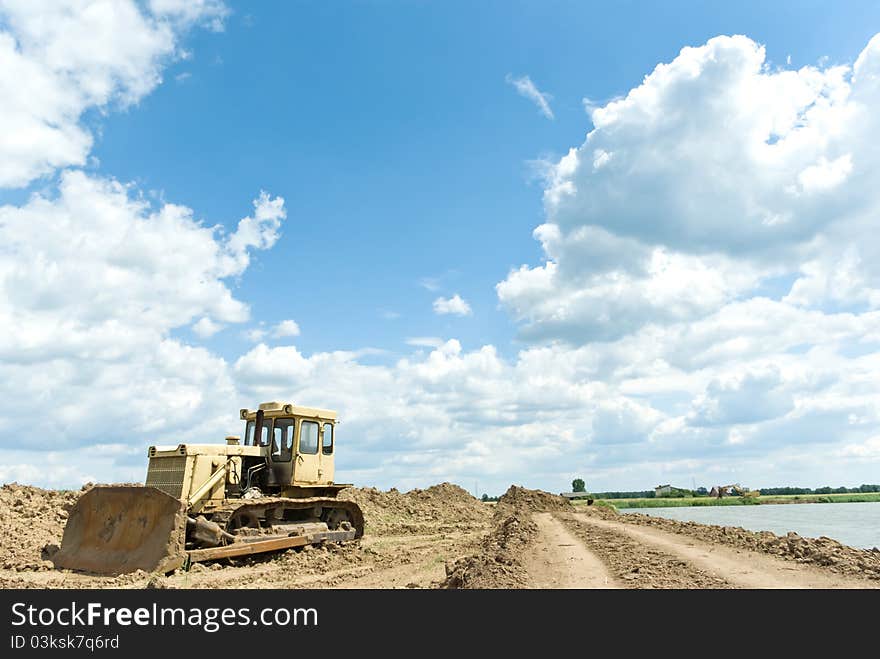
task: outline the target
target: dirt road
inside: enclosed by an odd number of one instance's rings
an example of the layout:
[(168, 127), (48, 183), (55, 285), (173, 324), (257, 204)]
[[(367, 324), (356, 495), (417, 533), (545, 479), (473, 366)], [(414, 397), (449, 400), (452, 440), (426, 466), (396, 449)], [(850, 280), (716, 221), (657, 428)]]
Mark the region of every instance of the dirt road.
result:
[[(563, 517), (565, 521), (588, 546), (598, 547), (602, 532), (609, 533), (637, 549), (632, 559), (641, 560), (648, 551), (671, 557), (685, 564), (690, 570), (724, 582), (725, 587), (747, 588), (851, 588), (880, 587), (880, 583), (821, 570), (811, 566), (751, 551), (702, 542), (692, 538), (652, 528), (639, 527), (582, 514), (570, 514)], [(686, 582), (682, 587), (691, 587)]]
[(513, 487), (499, 501), (493, 520), (494, 529), (482, 541), (479, 553), (461, 560), (449, 569), (445, 587), (466, 588), (676, 588), (680, 589), (781, 588), (880, 588), (880, 551), (851, 548), (829, 538), (803, 538), (793, 533), (783, 536), (737, 528), (685, 523), (640, 515), (621, 515), (612, 509), (598, 506), (571, 506), (564, 498), (539, 491)]
[(522, 564), (529, 587), (536, 588), (764, 588), (771, 589), (794, 588), (879, 588), (879, 582), (845, 575), (752, 551), (703, 542), (693, 538), (652, 528), (646, 528), (582, 513), (542, 512), (531, 515), (537, 527), (537, 535), (523, 557)]
[(567, 529), (565, 525), (550, 513), (536, 513), (533, 518), (537, 526), (539, 535), (524, 562), (529, 578), (529, 585), (533, 588), (564, 588), (569, 589), (580, 588), (589, 589), (618, 587), (604, 563)]

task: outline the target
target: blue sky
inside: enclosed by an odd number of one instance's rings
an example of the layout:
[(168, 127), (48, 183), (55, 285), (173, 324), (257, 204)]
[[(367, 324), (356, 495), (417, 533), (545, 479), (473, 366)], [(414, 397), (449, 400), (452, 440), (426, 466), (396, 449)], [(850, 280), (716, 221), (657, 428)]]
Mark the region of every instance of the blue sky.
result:
[[(448, 479), (498, 492), (513, 482), (555, 490), (581, 475), (593, 489), (644, 489), (658, 482), (835, 485), (877, 481), (880, 467), (880, 392), (870, 377), (880, 361), (880, 244), (871, 237), (879, 202), (870, 180), (877, 172), (874, 77), (880, 9), (876, 3), (622, 2), (263, 2), (153, 0), (32, 3), (3, 0), (0, 4), (0, 87), (9, 102), (0, 115), (8, 136), (0, 142), (0, 233), (7, 246), (0, 274), (0, 375), (7, 381), (0, 427), (13, 428), (22, 409), (52, 402), (50, 471), (41, 468), (43, 446), (0, 443), (0, 479), (58, 485), (141, 478), (145, 446), (176, 439), (198, 441), (236, 431), (236, 409), (275, 397), (341, 410), (340, 478), (366, 485), (413, 487)], [(114, 432), (97, 431), (86, 410), (110, 404)]]
[[(93, 152), (101, 170), (194, 209), (206, 222), (233, 225), (249, 211), (249, 199), (261, 188), (284, 197), (291, 220), (275, 248), (260, 255), (235, 289), (252, 307), (255, 318), (271, 323), (293, 316), (304, 330), (298, 343), (306, 351), (376, 347), (399, 354), (407, 337), (431, 336), (456, 337), (469, 349), (491, 342), (507, 355), (516, 350), (514, 325), (498, 305), (493, 286), (512, 268), (538, 260), (542, 252), (530, 233), (542, 218), (540, 187), (529, 161), (559, 158), (591, 128), (582, 98), (603, 102), (629, 91), (659, 62), (671, 59), (685, 45), (699, 45), (714, 35), (743, 33), (768, 46), (768, 59), (782, 66), (790, 55), (794, 66), (816, 63), (823, 56), (837, 62), (852, 61), (880, 19), (877, 3), (855, 3), (851, 12), (828, 12), (825, 3), (621, 2), (608, 7), (572, 2), (465, 2), (285, 3), (229, 4), (233, 11), (222, 34), (196, 31), (184, 43), (192, 58), (169, 66), (164, 84), (130, 111), (97, 118), (102, 135)], [(548, 121), (504, 81), (507, 74), (530, 76), (542, 90), (552, 93), (555, 121)], [(430, 306), (436, 294), (460, 293), (475, 308), (473, 317), (437, 319)], [(212, 347), (231, 357), (243, 346), (235, 332), (225, 332), (212, 339)], [(438, 279), (439, 291), (426, 290), (419, 281)], [(311, 263), (304, 263), (300, 248), (315, 249)], [(335, 302), (318, 313), (311, 312), (328, 299)], [(382, 312), (401, 314), (389, 321)]]

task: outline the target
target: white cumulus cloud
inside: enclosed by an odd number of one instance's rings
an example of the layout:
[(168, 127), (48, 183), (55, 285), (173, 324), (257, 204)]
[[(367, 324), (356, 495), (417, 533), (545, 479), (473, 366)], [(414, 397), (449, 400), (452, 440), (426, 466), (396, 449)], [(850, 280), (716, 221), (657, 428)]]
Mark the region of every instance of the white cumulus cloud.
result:
[(292, 320), (283, 320), (274, 327), (273, 332), (273, 336), (280, 338), (285, 337), (297, 337), (300, 333), (300, 329), (298, 324)]
[[(178, 45), (181, 35), (191, 24), (209, 16), (221, 19), (223, 4), (209, 0), (193, 3), (155, 1), (156, 12), (145, 10), (133, 0), (1, 0), (0, 5), (0, 121), (0, 187), (20, 187), (61, 167), (84, 164), (93, 142), (92, 134), (81, 122), (82, 113), (91, 108), (105, 109), (113, 105), (128, 106), (136, 103), (159, 84), (164, 63), (178, 56)], [(172, 10), (175, 4), (186, 9)]]
[[(788, 280), (793, 302), (812, 307), (828, 300), (874, 304), (880, 299), (880, 242), (869, 221), (880, 206), (872, 181), (880, 169), (880, 160), (871, 146), (880, 127), (874, 109), (880, 101), (880, 83), (872, 73), (880, 56), (880, 41), (873, 39), (853, 65), (783, 69), (767, 66), (764, 47), (743, 36), (713, 38), (704, 46), (684, 48), (672, 62), (660, 65), (624, 97), (592, 110), (593, 127), (582, 146), (574, 148), (551, 169), (544, 195), (546, 222), (535, 231), (547, 257), (546, 265), (516, 268), (497, 288), (500, 301), (521, 324), (523, 338), (534, 341), (559, 340), (575, 343), (622, 336), (648, 323), (696, 320), (738, 299), (759, 294), (767, 281)], [(828, 284), (844, 266), (851, 283), (843, 288)]]
[(456, 315), (463, 316), (470, 315), (472, 312), (470, 305), (456, 293), (453, 297), (449, 298), (439, 297), (433, 301), (433, 306), (434, 312), (439, 315)]
[[(210, 401), (218, 392), (229, 388), (223, 360), (202, 349), (190, 347), (171, 337), (172, 330), (194, 322), (193, 331), (205, 338), (219, 329), (219, 323), (240, 323), (249, 319), (249, 305), (235, 298), (225, 280), (244, 273), (252, 250), (270, 245), (272, 240), (243, 240), (237, 231), (227, 235), (194, 219), (191, 209), (167, 203), (154, 209), (118, 182), (69, 171), (62, 176), (56, 197), (35, 194), (25, 206), (0, 206), (0, 238), (4, 256), (0, 265), (0, 376), (7, 382), (0, 406), (0, 426), (5, 427), (37, 401), (51, 402), (53, 412), (46, 421), (57, 442), (84, 441), (92, 435), (94, 409), (108, 407), (106, 421), (123, 414), (131, 429), (168, 427), (175, 419), (177, 407), (190, 424), (191, 405)], [(256, 225), (274, 227), (283, 213), (282, 200), (262, 196), (255, 201), (255, 214), (238, 223), (250, 235)], [(268, 206), (275, 210), (268, 218), (261, 210)]]

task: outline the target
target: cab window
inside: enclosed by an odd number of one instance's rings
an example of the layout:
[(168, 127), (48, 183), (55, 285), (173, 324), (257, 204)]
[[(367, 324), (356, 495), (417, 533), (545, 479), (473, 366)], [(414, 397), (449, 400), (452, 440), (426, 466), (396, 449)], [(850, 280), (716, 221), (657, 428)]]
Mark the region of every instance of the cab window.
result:
[[(246, 427), (245, 438), (244, 445), (250, 446), (254, 446), (258, 445), (254, 441), (255, 421), (248, 421)], [(269, 419), (265, 419), (261, 431), (260, 446), (269, 446), (269, 432), (272, 421)]]
[(303, 454), (317, 454), (318, 450), (318, 434), (319, 427), (318, 423), (310, 421), (302, 421), (300, 432), (299, 451)]
[(293, 440), (295, 423), (295, 419), (285, 419), (279, 418), (274, 421), (273, 429), (272, 448), (272, 458), (276, 461), (290, 461), (292, 454)]
[(334, 426), (330, 423), (325, 423), (323, 426), (322, 449), (322, 453), (325, 455), (330, 455), (333, 451), (333, 446), (334, 436), (333, 438)]
[(282, 433), (282, 429), (276, 425), (273, 429), (271, 448), (271, 454), (274, 460), (279, 460), (281, 453)]

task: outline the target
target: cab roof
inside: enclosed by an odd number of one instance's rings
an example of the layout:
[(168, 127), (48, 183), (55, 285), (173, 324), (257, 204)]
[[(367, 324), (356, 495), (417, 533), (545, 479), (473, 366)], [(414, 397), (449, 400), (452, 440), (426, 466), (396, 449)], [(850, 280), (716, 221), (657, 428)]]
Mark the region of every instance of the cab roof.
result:
[[(287, 402), (270, 401), (260, 404), (258, 409), (263, 411), (266, 417), (291, 416), (296, 416), (312, 418), (317, 418), (334, 421), (337, 419), (337, 412), (332, 410), (300, 406)], [(251, 420), (255, 419), (257, 410), (252, 410), (245, 408), (239, 411), (242, 419)]]

